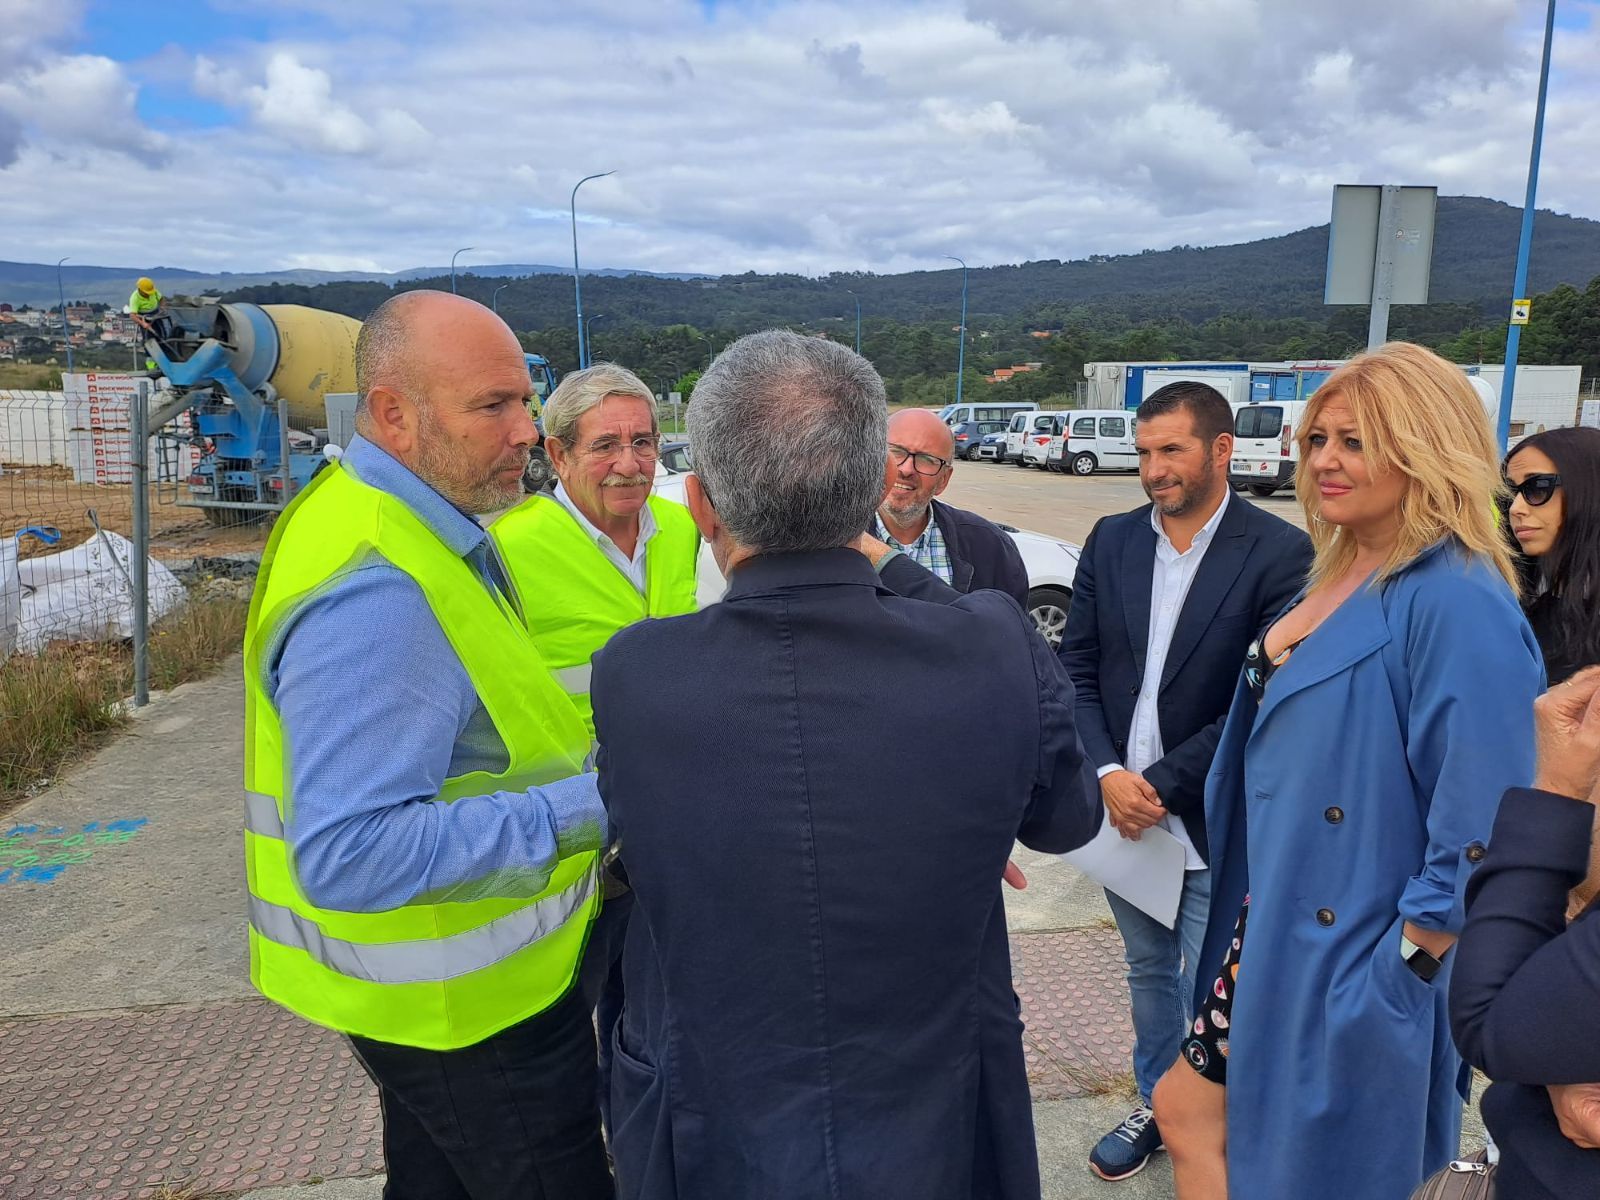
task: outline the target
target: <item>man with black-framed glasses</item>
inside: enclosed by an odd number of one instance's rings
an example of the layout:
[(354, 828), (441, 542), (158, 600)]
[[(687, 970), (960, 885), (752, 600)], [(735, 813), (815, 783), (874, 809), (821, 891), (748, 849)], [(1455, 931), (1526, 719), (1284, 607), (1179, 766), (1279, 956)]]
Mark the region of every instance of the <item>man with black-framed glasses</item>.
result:
[(954, 442), (950, 429), (929, 409), (905, 409), (889, 417), (886, 491), (869, 532), (907, 555), (961, 593), (990, 588), (1010, 594), (1026, 611), (1028, 586), (1026, 570), (1013, 541), (998, 526), (976, 514), (938, 501), (953, 473)]

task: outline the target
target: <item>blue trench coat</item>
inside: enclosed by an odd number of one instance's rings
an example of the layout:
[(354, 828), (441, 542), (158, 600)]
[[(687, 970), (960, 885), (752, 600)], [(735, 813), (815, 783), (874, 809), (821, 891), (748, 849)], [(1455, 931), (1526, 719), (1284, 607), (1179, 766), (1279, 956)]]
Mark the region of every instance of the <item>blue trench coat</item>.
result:
[(1214, 894), (1196, 1004), (1205, 1003), (1247, 890), (1252, 900), (1230, 1030), (1227, 1113), (1230, 1195), (1236, 1200), (1404, 1200), (1416, 1184), (1455, 1155), (1468, 1074), (1451, 1041), (1447, 1011), (1448, 967), (1427, 984), (1402, 962), (1401, 923), (1459, 933), (1467, 878), (1484, 851), (1502, 791), (1530, 782), (1533, 766), (1532, 703), (1544, 684), (1538, 649), (1513, 594), (1489, 562), (1472, 559), (1453, 541), (1441, 542), (1381, 588), (1360, 588), (1298, 649), (1275, 676), (1258, 711), (1242, 678), (1206, 786)]

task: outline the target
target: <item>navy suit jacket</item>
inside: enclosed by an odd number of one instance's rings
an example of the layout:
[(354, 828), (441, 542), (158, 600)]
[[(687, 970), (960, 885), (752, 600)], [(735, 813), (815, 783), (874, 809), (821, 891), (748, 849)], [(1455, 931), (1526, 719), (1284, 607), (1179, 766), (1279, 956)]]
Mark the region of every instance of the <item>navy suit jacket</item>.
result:
[(1595, 808), (1587, 803), (1546, 792), (1518, 788), (1505, 793), (1486, 855), (1466, 888), (1467, 920), (1454, 954), (1450, 1006), (1454, 1036), (1464, 1058), (1496, 1080), (1480, 1100), (1485, 1121), (1500, 1149), (1499, 1194), (1517, 1200), (1563, 1200), (1600, 1195), (1600, 1151), (1581, 1148), (1561, 1134), (1546, 1086), (1600, 1081), (1600, 907), (1592, 904), (1569, 925), (1565, 917), (1569, 891), (1587, 876)]
[[(841, 550), (756, 557), (733, 571), (726, 599), (693, 615), (641, 622), (617, 634), (595, 658), (593, 683), (601, 787), (636, 897), (624, 958), (626, 1004), (613, 1036), (612, 1139), (619, 1195), (627, 1200), (855, 1200), (1038, 1200), (1039, 1176), (1000, 878), (1015, 840), (1050, 853), (1083, 845), (1101, 825), (1099, 795), (1073, 726), (1071, 683), (1016, 602), (990, 590), (961, 597), (900, 555), (879, 576), (858, 552)], [(934, 599), (897, 595), (888, 584)]]
[[(1156, 708), (1165, 755), (1143, 773), (1169, 811), (1181, 817), (1198, 854), (1209, 861), (1204, 801), (1206, 779), (1251, 639), (1301, 590), (1313, 555), (1307, 534), (1237, 496), (1232, 496), (1186, 597), (1165, 662)], [(1079, 734), (1094, 766), (1125, 762), (1132, 722), (1144, 678), (1157, 539), (1151, 524), (1151, 505), (1106, 518), (1097, 523), (1081, 553), (1060, 654), (1077, 691)]]

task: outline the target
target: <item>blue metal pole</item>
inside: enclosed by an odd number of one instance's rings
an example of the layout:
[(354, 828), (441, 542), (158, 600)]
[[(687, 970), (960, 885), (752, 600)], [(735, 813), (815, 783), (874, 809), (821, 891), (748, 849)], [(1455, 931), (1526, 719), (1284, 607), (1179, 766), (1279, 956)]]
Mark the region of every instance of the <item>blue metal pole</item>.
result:
[[(1556, 0), (1548, 0), (1539, 85), (1525, 201), (1513, 289), (1513, 299), (1525, 299), (1535, 211), (1536, 196), (1556, 8)], [(1502, 454), (1509, 439), (1511, 414), (1522, 325), (1510, 322), (1506, 344), (1504, 375), (1501, 390), (1497, 426), (1498, 445)]]
[(958, 372), (955, 402), (960, 405), (962, 398), (964, 367), (964, 351), (966, 335), (968, 288), (968, 267), (960, 257), (947, 255), (943, 257), (961, 263), (963, 273), (963, 281), (959, 347), (958, 354)]
[(847, 293), (851, 295), (855, 303), (856, 315), (856, 323), (854, 351), (859, 355), (861, 351), (861, 306), (859, 298), (854, 292), (847, 289)]
[(451, 261), (451, 288), (452, 294), (456, 294), (456, 260), (459, 254), (473, 250), (475, 247), (468, 246), (457, 250), (452, 254)]
[(503, 284), (496, 287), (492, 294), (492, 311), (498, 314), (498, 297), (501, 292), (511, 285)]
[(578, 189), (585, 183), (591, 180), (608, 176), (616, 172), (609, 171), (584, 177), (575, 184), (572, 190), (570, 203), (571, 225), (573, 248), (575, 297), (577, 324), (579, 368), (585, 368), (589, 365), (588, 360), (586, 334), (581, 302), (581, 277), (579, 265), (575, 202)]
[(69, 329), (65, 309), (61, 267), (71, 256), (61, 258), (57, 263), (59, 308), (66, 352), (68, 374), (73, 372), (73, 360)]

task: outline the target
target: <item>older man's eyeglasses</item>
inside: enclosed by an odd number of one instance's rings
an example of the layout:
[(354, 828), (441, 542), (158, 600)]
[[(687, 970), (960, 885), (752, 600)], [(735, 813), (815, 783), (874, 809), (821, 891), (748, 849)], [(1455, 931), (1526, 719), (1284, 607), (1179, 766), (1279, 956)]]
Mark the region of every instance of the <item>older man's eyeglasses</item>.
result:
[(915, 452), (891, 442), (888, 447), (889, 460), (896, 467), (903, 465), (909, 458), (916, 473), (926, 476), (935, 476), (950, 465), (950, 461), (925, 452)]
[(590, 443), (585, 449), (585, 453), (591, 457), (600, 460), (612, 460), (621, 456), (624, 448), (631, 449), (635, 458), (641, 460), (653, 460), (659, 456), (661, 439), (659, 435), (638, 435), (627, 441), (614, 437), (602, 437)]
[(1529, 475), (1519, 483), (1506, 482), (1513, 496), (1520, 495), (1528, 505), (1536, 507), (1544, 505), (1550, 499), (1561, 484), (1560, 474), (1543, 473)]

